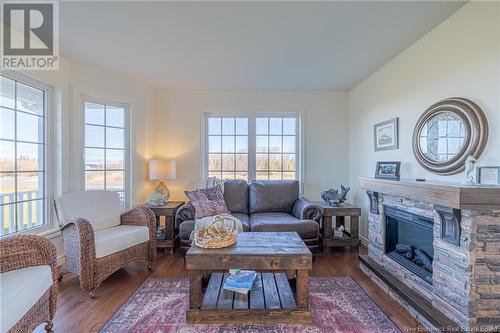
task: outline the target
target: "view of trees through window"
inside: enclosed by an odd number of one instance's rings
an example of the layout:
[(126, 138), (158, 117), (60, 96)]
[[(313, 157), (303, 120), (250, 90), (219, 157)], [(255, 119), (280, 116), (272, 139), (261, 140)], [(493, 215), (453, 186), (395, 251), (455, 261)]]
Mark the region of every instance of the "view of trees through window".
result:
[(85, 190), (104, 189), (118, 192), (124, 208), (125, 204), (126, 154), (125, 138), (126, 132), (125, 108), (122, 106), (117, 106), (90, 102), (85, 102)]
[(208, 175), (217, 177), (220, 179), (248, 179), (248, 118), (243, 118), (225, 117), (223, 118), (218, 117), (214, 118), (208, 118)]
[(45, 139), (46, 127), (46, 91), (42, 88), (4, 76), (0, 76), (0, 125), (0, 218), (1, 224), (0, 235), (4, 235), (43, 225), (45, 224), (46, 196), (46, 169), (45, 165), (46, 147)]
[(297, 136), (298, 117), (285, 117), (216, 117), (208, 116), (207, 121), (208, 176), (215, 176), (221, 179), (297, 179), (298, 134)]
[(297, 138), (296, 133), (296, 118), (264, 118), (260, 117), (256, 119), (256, 179), (296, 179), (296, 171), (297, 165), (296, 160), (296, 142)]

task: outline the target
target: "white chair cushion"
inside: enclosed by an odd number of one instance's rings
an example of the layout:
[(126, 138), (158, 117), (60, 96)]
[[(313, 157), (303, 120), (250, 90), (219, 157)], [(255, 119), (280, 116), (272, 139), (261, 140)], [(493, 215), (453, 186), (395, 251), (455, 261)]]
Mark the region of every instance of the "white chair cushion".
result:
[(35, 266), (7, 272), (0, 274), (0, 285), (1, 333), (6, 332), (23, 317), (40, 298), (50, 287), (52, 283), (51, 267), (46, 264), (41, 266)]
[(149, 241), (149, 231), (148, 227), (142, 226), (120, 225), (118, 226), (100, 230), (94, 232), (95, 240), (96, 257), (99, 258), (124, 250), (138, 244)]
[(121, 204), (118, 193), (110, 191), (100, 190), (93, 190), (89, 191), (83, 191), (67, 193), (56, 199), (56, 206), (60, 224), (63, 224), (72, 219), (79, 218), (84, 218), (90, 222), (94, 231), (100, 230), (120, 225)]

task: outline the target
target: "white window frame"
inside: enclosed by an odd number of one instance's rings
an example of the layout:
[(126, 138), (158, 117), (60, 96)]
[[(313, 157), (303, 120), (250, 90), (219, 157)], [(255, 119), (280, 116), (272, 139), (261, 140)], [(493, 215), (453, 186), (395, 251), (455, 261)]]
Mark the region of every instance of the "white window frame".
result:
[(82, 95), (81, 98), (81, 124), (82, 142), (81, 146), (82, 154), (81, 184), (82, 190), (85, 190), (85, 150), (86, 146), (85, 139), (85, 127), (86, 123), (85, 114), (85, 102), (112, 106), (124, 108), (125, 115), (124, 116), (124, 152), (125, 150), (124, 159), (124, 189), (125, 199), (124, 206), (125, 210), (130, 209), (132, 204), (132, 177), (133, 173), (132, 169), (133, 165), (131, 161), (133, 154), (132, 149), (133, 149), (131, 125), (132, 125), (131, 118), (131, 107), (129, 103), (114, 101), (101, 98)]
[(202, 121), (203, 123), (201, 127), (202, 131), (202, 178), (208, 178), (208, 156), (209, 152), (208, 147), (208, 118), (248, 118), (248, 181), (256, 179), (256, 118), (288, 118), (296, 118), (296, 180), (298, 180), (302, 190), (303, 176), (302, 158), (303, 132), (302, 128), (303, 124), (301, 112), (285, 112), (271, 113), (267, 112), (263, 113), (230, 113), (232, 112), (225, 113), (203, 112)]
[[(208, 118), (242, 118), (247, 119), (247, 123), (248, 127), (247, 132), (247, 139), (248, 137), (247, 148), (248, 148), (247, 152), (248, 160), (247, 158), (248, 168), (247, 172), (248, 174), (248, 178), (251, 179), (250, 167), (252, 158), (250, 155), (251, 147), (250, 128), (251, 126), (249, 116), (240, 114), (236, 115), (223, 114), (217, 114), (205, 113), (203, 123), (203, 149), (204, 153), (203, 162), (203, 177), (206, 178), (208, 177), (209, 168), (208, 167), (208, 156), (209, 152), (208, 145), (208, 135), (209, 137), (208, 128)], [(235, 137), (239, 135), (234, 134)]]
[[(54, 163), (56, 151), (55, 147), (56, 141), (55, 126), (52, 124), (55, 118), (54, 114), (54, 88), (29, 75), (23, 74), (13, 71), (3, 71), (1, 75), (11, 79), (44, 91), (44, 138), (43, 161), (44, 184), (43, 187), (44, 209), (43, 220), (44, 224), (0, 236), (2, 238), (14, 235), (27, 234), (33, 234), (42, 235), (50, 233), (54, 231), (58, 228), (57, 222), (52, 211), (52, 202), (54, 199), (54, 194), (56, 187), (56, 175), (57, 171)], [(15, 125), (15, 130), (17, 133), (17, 126)], [(15, 158), (17, 161), (17, 153)]]

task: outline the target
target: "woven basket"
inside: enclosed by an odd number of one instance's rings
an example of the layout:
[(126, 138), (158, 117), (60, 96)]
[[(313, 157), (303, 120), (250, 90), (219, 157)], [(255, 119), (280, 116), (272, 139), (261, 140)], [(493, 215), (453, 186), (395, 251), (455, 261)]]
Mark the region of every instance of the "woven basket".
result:
[(205, 228), (201, 229), (196, 232), (194, 241), (196, 246), (204, 248), (212, 249), (228, 247), (236, 244), (237, 236), (236, 224), (237, 220), (231, 215), (225, 214), (214, 215), (212, 222)]

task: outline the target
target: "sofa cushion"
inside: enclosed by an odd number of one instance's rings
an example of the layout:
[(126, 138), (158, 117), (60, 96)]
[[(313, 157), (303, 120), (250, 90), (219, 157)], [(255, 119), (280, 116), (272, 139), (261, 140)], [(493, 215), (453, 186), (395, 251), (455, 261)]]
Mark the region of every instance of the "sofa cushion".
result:
[(299, 193), (299, 185), (298, 181), (292, 181), (282, 180), (276, 181), (272, 180), (268, 181), (262, 180), (253, 180), (249, 186), (249, 213), (277, 212), (286, 213), (290, 213), (294, 202), (298, 199)]
[(1, 327), (0, 332), (6, 332), (22, 318), (40, 298), (50, 287), (52, 283), (52, 274), (50, 266), (46, 265), (40, 265), (6, 272), (0, 274), (0, 297)]
[(99, 258), (104, 257), (142, 243), (149, 241), (149, 228), (145, 226), (121, 225), (118, 226), (100, 230), (94, 232), (95, 240), (96, 257)]
[(221, 185), (217, 185), (207, 189), (202, 189), (194, 191), (185, 191), (186, 196), (188, 197), (195, 210), (195, 218), (197, 219), (209, 216), (226, 213), (230, 213), (226, 205)]
[(294, 231), (298, 233), (301, 238), (305, 239), (316, 238), (319, 234), (319, 224), (312, 220), (300, 220), (289, 214), (285, 213), (256, 213), (250, 215), (250, 230), (253, 232), (290, 232)]
[(248, 185), (247, 181), (243, 180), (229, 180), (224, 183), (224, 198), (226, 202), (227, 207), (231, 212), (236, 213), (248, 213)]
[[(181, 223), (179, 227), (179, 238), (185, 240), (189, 239), (191, 234), (194, 229), (194, 220), (186, 220)], [(239, 213), (233, 213), (230, 215), (232, 215), (240, 220), (242, 224), (243, 230), (246, 232), (250, 230), (249, 223), (249, 218), (247, 214)]]
[(232, 215), (241, 221), (243, 228), (244, 231), (246, 232), (250, 230), (249, 220), (249, 216), (247, 214), (241, 213), (233, 213), (230, 215)]
[(67, 193), (56, 199), (56, 203), (58, 218), (61, 225), (65, 224), (67, 221), (78, 218), (83, 218), (89, 221), (94, 231), (116, 226), (120, 225), (121, 203), (117, 192), (101, 190), (91, 190), (87, 191), (82, 191)]

